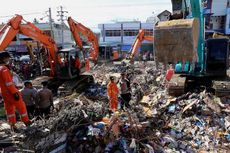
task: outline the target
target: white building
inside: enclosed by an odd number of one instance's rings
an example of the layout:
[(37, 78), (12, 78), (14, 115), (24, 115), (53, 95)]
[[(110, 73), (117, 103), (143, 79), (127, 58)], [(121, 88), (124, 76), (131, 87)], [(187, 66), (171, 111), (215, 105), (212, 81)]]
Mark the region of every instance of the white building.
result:
[(230, 34), (230, 30), (229, 25), (230, 20), (229, 16), (230, 11), (228, 11), (229, 9), (229, 0), (204, 0), (204, 13), (205, 17), (206, 31), (209, 32), (213, 32), (215, 31), (227, 34)]
[[(153, 35), (153, 27), (154, 23), (142, 23), (138, 21), (134, 21), (132, 22), (123, 22), (111, 23), (99, 24), (98, 27), (101, 31), (101, 35), (100, 42), (107, 42), (116, 43), (119, 45), (120, 45), (122, 51), (129, 51), (140, 29), (144, 29), (147, 31), (147, 35)], [(143, 44), (149, 44), (151, 51), (152, 49), (152, 45), (151, 45), (153, 42), (144, 41)]]
[(172, 13), (167, 10), (164, 11), (157, 15), (157, 17), (158, 17), (160, 21), (168, 21), (170, 17), (171, 14)]
[[(38, 45), (37, 42), (39, 41), (35, 40), (34, 40), (26, 36), (21, 34), (17, 34), (16, 37), (15, 37), (7, 48), (6, 50), (17, 53), (27, 53), (27, 48), (26, 44), (28, 41), (33, 45), (34, 49), (37, 49)], [(59, 48), (60, 47), (62, 46), (62, 29), (60, 24), (58, 24), (54, 23), (52, 27), (53, 34), (54, 40)], [(72, 35), (68, 27), (69, 26), (64, 25), (63, 31), (64, 39), (64, 48), (66, 47), (70, 47), (74, 44), (75, 44), (74, 40), (72, 39)], [(40, 29), (45, 33), (50, 36), (51, 36), (51, 27), (49, 23), (33, 23), (34, 25)], [(0, 28), (4, 26), (5, 25), (0, 25)]]
[[(53, 35), (54, 40), (58, 46), (61, 46), (62, 44), (62, 29), (61, 24), (54, 23), (52, 27)], [(63, 32), (64, 40), (63, 38), (64, 44), (64, 46), (68, 46), (74, 44), (74, 41), (73, 41), (71, 32), (68, 26), (66, 25), (65, 24), (63, 28)], [(35, 23), (35, 27), (36, 26), (43, 31), (48, 35), (51, 36), (51, 27), (49, 23)], [(25, 36), (20, 34), (19, 36), (19, 40), (27, 39), (29, 38)]]
[[(229, 24), (230, 16), (229, 18), (230, 9), (228, 12), (229, 6), (229, 0), (201, 0), (202, 2), (203, 11), (205, 19), (205, 24), (206, 32), (211, 34), (214, 32), (219, 32), (227, 34), (230, 34)], [(176, 0), (178, 1), (174, 1), (174, 4), (172, 10), (173, 10), (173, 14), (176, 13), (180, 13), (182, 9), (183, 11), (185, 8), (185, 3), (186, 5), (186, 9), (190, 11), (190, 15), (189, 16), (191, 15), (190, 2), (189, 0), (183, 1), (185, 0)]]

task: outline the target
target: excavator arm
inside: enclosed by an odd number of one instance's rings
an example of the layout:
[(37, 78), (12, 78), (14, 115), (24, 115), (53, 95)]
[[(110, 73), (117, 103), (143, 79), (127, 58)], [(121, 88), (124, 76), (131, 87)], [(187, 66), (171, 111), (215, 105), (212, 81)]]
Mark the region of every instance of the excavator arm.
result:
[(0, 42), (0, 50), (4, 50), (11, 42), (16, 35), (17, 33), (22, 34), (40, 42), (49, 50), (49, 56), (48, 56), (51, 69), (51, 75), (54, 76), (56, 72), (55, 73), (56, 57), (57, 48), (56, 44), (52, 38), (43, 33), (44, 32), (31, 23), (25, 21), (25, 24), (22, 24), (23, 19), (22, 16), (18, 15), (17, 15), (11, 19), (0, 31), (0, 37), (1, 35)]
[(68, 23), (73, 36), (76, 43), (82, 51), (83, 47), (83, 44), (81, 39), (80, 36), (79, 32), (76, 27), (77, 27), (77, 26), (74, 20), (70, 17), (68, 19)]
[(35, 61), (35, 56), (33, 52), (33, 47), (31, 43), (27, 42), (26, 44), (27, 48), (31, 61), (31, 63), (34, 63)]
[(79, 33), (82, 33), (87, 39), (91, 44), (92, 45), (91, 47), (90, 54), (90, 58), (95, 61), (97, 60), (99, 52), (99, 47), (98, 40), (94, 33), (88, 28), (83, 25), (82, 24), (75, 21), (70, 17), (68, 17), (68, 23), (70, 27), (70, 29), (74, 38), (75, 41), (80, 48), (81, 49), (83, 49), (83, 46), (82, 41), (80, 37)]
[(11, 42), (16, 35), (18, 32), (19, 34), (19, 26), (21, 23), (23, 18), (21, 18), (23, 17), (18, 15), (14, 17), (4, 26), (3, 27), (0, 31), (1, 35), (0, 42), (0, 50), (4, 50)]
[(149, 41), (153, 41), (154, 39), (154, 37), (152, 36), (145, 36), (145, 30), (141, 29), (136, 37), (136, 38), (131, 48), (130, 54), (131, 52), (130, 59), (134, 59), (133, 58), (137, 53), (138, 49), (141, 45), (141, 43), (145, 40)]

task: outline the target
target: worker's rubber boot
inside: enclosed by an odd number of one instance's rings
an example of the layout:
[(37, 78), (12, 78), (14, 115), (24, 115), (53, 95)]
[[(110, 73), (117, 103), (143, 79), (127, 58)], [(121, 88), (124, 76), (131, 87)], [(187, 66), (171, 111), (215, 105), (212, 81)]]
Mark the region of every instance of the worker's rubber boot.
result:
[(31, 125), (32, 123), (33, 122), (29, 121), (24, 123), (27, 127)]
[(14, 125), (9, 126), (11, 127), (11, 131), (15, 133), (19, 133), (20, 130)]

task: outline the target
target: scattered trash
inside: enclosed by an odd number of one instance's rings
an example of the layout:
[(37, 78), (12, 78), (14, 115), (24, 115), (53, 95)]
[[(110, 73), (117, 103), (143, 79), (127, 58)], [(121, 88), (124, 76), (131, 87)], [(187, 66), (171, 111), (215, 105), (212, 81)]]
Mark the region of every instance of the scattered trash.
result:
[(228, 109), (223, 101), (212, 95), (205, 90), (200, 93), (187, 93), (179, 97), (172, 97), (168, 96), (163, 84), (164, 75), (163, 67), (156, 70), (154, 65), (149, 65), (144, 69), (140, 69), (136, 64), (134, 69), (127, 69), (127, 73), (132, 83), (132, 87), (136, 86), (143, 94), (141, 97), (136, 90), (132, 90), (131, 108), (124, 110), (111, 113), (109, 110), (109, 106), (106, 93), (106, 89), (107, 79), (104, 74), (118, 73), (123, 69), (118, 66), (116, 67), (102, 65), (95, 68), (95, 72), (96, 84), (90, 87), (81, 94), (77, 94), (67, 97), (59, 98), (57, 103), (58, 111), (54, 112), (48, 120), (43, 119), (34, 121), (31, 127), (25, 128), (21, 128), (21, 133), (16, 135), (11, 133), (9, 127), (4, 125), (0, 130), (1, 139), (0, 145), (3, 145), (7, 137), (8, 147), (16, 146), (19, 148), (24, 148), (38, 152), (80, 152), (99, 153), (103, 152), (108, 153), (112, 152), (133, 153), (141, 152), (156, 153), (187, 152), (191, 153), (196, 152), (213, 152), (230, 152), (230, 119)]

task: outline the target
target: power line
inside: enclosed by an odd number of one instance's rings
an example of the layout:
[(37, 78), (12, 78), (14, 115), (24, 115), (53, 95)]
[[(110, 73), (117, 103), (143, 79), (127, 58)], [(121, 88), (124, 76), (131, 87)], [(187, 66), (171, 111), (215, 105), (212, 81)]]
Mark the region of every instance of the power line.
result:
[(49, 8), (49, 22), (51, 30), (51, 36), (54, 40), (53, 26), (53, 21), (51, 12), (51, 8)]
[(64, 48), (64, 20), (67, 20), (63, 17), (67, 17), (65, 15), (65, 13), (68, 13), (68, 11), (64, 11), (63, 8), (63, 6), (60, 6), (60, 10), (56, 12), (58, 13), (57, 17), (58, 16), (61, 18), (57, 20), (61, 21), (61, 25), (62, 35), (62, 48)]
[(51, 32), (51, 36), (54, 40), (53, 26), (54, 19), (53, 21), (52, 17), (51, 8), (49, 8), (48, 11), (45, 11), (45, 16), (40, 18), (40, 20), (42, 20), (47, 17), (48, 17), (48, 19), (50, 27)]
[[(29, 15), (40, 14), (43, 14), (40, 12), (33, 12), (31, 13), (27, 13), (19, 14), (23, 16)], [(6, 18), (16, 16), (14, 15), (8, 15), (4, 16), (0, 16), (0, 18)]]

